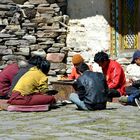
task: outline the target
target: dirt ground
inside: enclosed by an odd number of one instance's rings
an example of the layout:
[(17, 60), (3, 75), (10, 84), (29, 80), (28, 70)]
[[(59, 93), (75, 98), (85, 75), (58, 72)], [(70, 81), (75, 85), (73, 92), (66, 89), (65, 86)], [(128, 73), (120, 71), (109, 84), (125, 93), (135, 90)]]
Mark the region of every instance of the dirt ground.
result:
[(16, 112), (0, 111), (0, 140), (97, 140), (95, 139), (102, 140), (140, 140), (140, 110), (135, 106), (124, 106), (118, 103), (107, 103), (107, 110), (97, 111), (82, 111), (76, 110), (76, 106), (74, 104), (70, 104), (65, 106), (60, 106), (59, 108), (55, 109), (45, 112), (33, 112), (27, 113)]

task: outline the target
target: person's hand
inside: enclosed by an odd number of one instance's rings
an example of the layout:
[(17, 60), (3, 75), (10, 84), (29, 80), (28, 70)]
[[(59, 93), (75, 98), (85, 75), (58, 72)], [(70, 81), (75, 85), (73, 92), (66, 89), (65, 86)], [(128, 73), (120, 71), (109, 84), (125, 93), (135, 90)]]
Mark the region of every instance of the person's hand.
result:
[(126, 87), (131, 86), (132, 86), (133, 82), (133, 80), (132, 79), (128, 79), (126, 82), (126, 86), (125, 84)]
[(134, 79), (129, 79), (129, 80), (132, 84), (134, 81)]

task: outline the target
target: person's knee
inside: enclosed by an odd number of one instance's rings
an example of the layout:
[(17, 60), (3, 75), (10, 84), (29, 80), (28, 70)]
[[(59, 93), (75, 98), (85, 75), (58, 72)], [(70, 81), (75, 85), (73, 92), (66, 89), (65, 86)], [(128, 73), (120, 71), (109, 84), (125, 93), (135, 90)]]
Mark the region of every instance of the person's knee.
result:
[(51, 104), (55, 104), (56, 102), (56, 100), (54, 96), (48, 96), (48, 102)]
[(72, 101), (75, 97), (75, 93), (71, 93), (69, 96), (69, 100)]

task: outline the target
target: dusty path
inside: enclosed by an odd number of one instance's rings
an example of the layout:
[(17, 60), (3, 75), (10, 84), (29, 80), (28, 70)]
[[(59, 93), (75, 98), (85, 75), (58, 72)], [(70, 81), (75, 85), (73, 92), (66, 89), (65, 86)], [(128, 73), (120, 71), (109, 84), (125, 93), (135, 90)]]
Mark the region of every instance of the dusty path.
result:
[(14, 112), (0, 111), (0, 140), (97, 140), (95, 139), (102, 140), (140, 140), (140, 111), (137, 107), (131, 106), (124, 106), (120, 104), (116, 103), (109, 103), (106, 110), (100, 111), (79, 111), (75, 109), (75, 105), (71, 105), (63, 106), (57, 109), (52, 110), (47, 112), (42, 112), (24, 113)]

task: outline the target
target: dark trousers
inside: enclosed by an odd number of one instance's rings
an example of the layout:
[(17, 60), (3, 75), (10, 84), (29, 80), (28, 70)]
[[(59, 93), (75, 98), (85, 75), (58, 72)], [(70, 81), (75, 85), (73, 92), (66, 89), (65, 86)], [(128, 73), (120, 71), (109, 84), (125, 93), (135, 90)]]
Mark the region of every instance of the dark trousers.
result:
[(135, 99), (135, 98), (139, 98), (140, 96), (140, 89), (133, 86), (128, 86), (130, 87), (126, 87), (126, 93), (128, 96), (128, 101), (129, 103), (133, 103)]
[(106, 102), (104, 103), (98, 103), (92, 107), (91, 106), (87, 106), (89, 110), (101, 110), (106, 109)]
[(120, 93), (115, 89), (108, 89), (108, 101), (111, 102), (112, 102), (112, 98), (115, 97), (120, 97)]
[(54, 97), (54, 96), (45, 95), (42, 93), (36, 93), (29, 95), (22, 96), (19, 92), (15, 91), (14, 91), (11, 96), (9, 100), (8, 101), (9, 104), (16, 105), (40, 105), (49, 104), (51, 105), (55, 103), (56, 101)]

